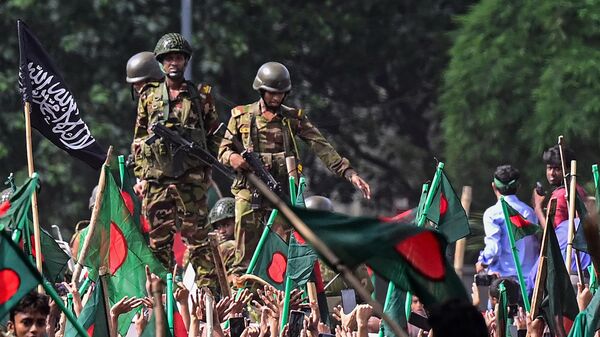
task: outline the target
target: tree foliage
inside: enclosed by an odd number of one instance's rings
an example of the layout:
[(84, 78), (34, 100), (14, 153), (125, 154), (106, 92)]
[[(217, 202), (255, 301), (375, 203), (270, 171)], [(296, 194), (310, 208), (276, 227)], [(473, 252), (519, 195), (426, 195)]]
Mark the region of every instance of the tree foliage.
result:
[(451, 59), (445, 75), (438, 108), (442, 111), (445, 147), (451, 173), (458, 178), (458, 184), (474, 185), (479, 207), (489, 204), (493, 197), (488, 187), (495, 166), (509, 162), (522, 170), (522, 194), (528, 201), (534, 181), (545, 181), (541, 156), (544, 149), (556, 144), (558, 135), (564, 135), (567, 143), (577, 151), (579, 181), (590, 180), (590, 163), (598, 160), (597, 151), (600, 141), (598, 136), (600, 103), (597, 93), (600, 88), (600, 52), (598, 48), (600, 33), (600, 1), (547, 1), (523, 0), (508, 2), (493, 0), (483, 0), (458, 20), (460, 27), (455, 34), (454, 44), (450, 50)]
[[(237, 2), (208, 0), (193, 3), (193, 37), (191, 43), (195, 50), (191, 63), (195, 81), (213, 84), (222, 121), (226, 121), (232, 106), (251, 102), (259, 98), (250, 86), (256, 71), (263, 62), (275, 60), (286, 64), (290, 70), (294, 87), (287, 104), (303, 108), (333, 144), (372, 185), (375, 195), (368, 208), (390, 211), (397, 198), (408, 197), (413, 200), (418, 196), (421, 183), (432, 176), (435, 165), (433, 158), (439, 147), (439, 117), (435, 109), (436, 89), (447, 61), (446, 51), (450, 44), (448, 33), (454, 28), (451, 17), (465, 10), (470, 1), (457, 1), (452, 4), (440, 0), (415, 1), (338, 1), (277, 3), (264, 0)], [(151, 49), (163, 33), (179, 30), (180, 7), (178, 1), (156, 0), (107, 1), (48, 0), (41, 2), (26, 0), (8, 0), (0, 4), (0, 28), (5, 32), (0, 55), (4, 67), (0, 71), (0, 101), (3, 107), (0, 126), (0, 176), (15, 171), (22, 177), (26, 171), (23, 119), (17, 87), (18, 52), (15, 19), (22, 18), (31, 27), (56, 63), (77, 99), (82, 115), (94, 135), (104, 145), (114, 144), (117, 154), (127, 154), (135, 119), (135, 102), (131, 101), (129, 88), (124, 82), (126, 60), (136, 52)], [(73, 224), (78, 219), (87, 217), (86, 201), (98, 175), (36, 135), (34, 143), (36, 166), (41, 175), (43, 188), (40, 198), (42, 216), (48, 223)], [(301, 150), (312, 194), (337, 195), (346, 203), (357, 197), (350, 184), (328, 174), (309, 151)]]

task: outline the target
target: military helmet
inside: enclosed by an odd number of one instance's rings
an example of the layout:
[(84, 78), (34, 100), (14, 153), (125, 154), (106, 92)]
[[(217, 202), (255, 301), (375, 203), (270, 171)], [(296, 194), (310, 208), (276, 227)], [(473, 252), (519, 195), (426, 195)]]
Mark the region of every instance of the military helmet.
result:
[(12, 188), (6, 188), (8, 189), (4, 189), (1, 193), (0, 191), (0, 204), (6, 201), (8, 201), (13, 194), (14, 192)]
[(126, 79), (127, 83), (135, 83), (146, 80), (160, 80), (165, 76), (154, 56), (154, 53), (147, 51), (134, 54), (128, 61), (126, 67)]
[(260, 67), (253, 82), (253, 90), (264, 90), (272, 92), (286, 92), (290, 91), (292, 87), (291, 82), (290, 74), (287, 68), (283, 64), (276, 62), (267, 62)]
[(315, 210), (319, 210), (333, 212), (334, 210), (333, 204), (332, 204), (331, 200), (325, 197), (321, 196), (312, 196), (305, 199), (305, 204), (306, 208)]
[(156, 45), (154, 51), (154, 55), (157, 61), (162, 62), (162, 57), (168, 53), (175, 52), (179, 52), (184, 54), (188, 58), (190, 58), (193, 52), (192, 48), (188, 42), (181, 34), (177, 33), (167, 33), (160, 38)]
[(212, 225), (217, 222), (226, 219), (235, 217), (235, 199), (230, 197), (226, 197), (218, 200), (210, 211), (208, 216), (209, 224)]

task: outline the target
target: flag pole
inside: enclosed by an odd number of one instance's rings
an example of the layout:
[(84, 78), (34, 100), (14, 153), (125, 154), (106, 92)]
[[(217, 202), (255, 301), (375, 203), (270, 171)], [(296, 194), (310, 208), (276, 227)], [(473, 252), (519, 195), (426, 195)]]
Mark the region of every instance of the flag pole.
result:
[(108, 150), (106, 160), (101, 170), (98, 185), (95, 201), (89, 225), (89, 229), (80, 252), (72, 277), (71, 282), (77, 282), (81, 273), (85, 259), (91, 246), (91, 240), (95, 233), (97, 220), (99, 215), (102, 204), (102, 200), (106, 184), (106, 178), (104, 166), (109, 166), (113, 148), (111, 145)]
[[(293, 283), (291, 279), (288, 274), (289, 266), (286, 269), (285, 290), (284, 293), (284, 302), (281, 315), (280, 333), (282, 333), (285, 325), (288, 321), (289, 317), (288, 318), (289, 313), (290, 299)], [(292, 205), (295, 206), (296, 202), (296, 189), (295, 178), (293, 175), (289, 175), (289, 180), (290, 200)], [(294, 235), (292, 230), (289, 236)]]
[[(570, 189), (568, 196), (569, 196), (568, 225), (568, 231), (566, 257), (565, 262), (567, 271), (570, 275), (572, 258), (573, 246), (573, 241), (575, 229), (575, 225), (574, 220), (575, 216), (576, 191), (576, 161), (572, 159), (571, 164), (571, 172), (570, 170), (571, 178), (570, 185), (569, 189)], [(579, 282), (583, 284), (583, 281), (580, 274)], [(565, 189), (567, 189), (567, 185), (565, 185)]]
[(372, 299), (368, 291), (362, 285), (356, 276), (354, 276), (351, 270), (346, 266), (343, 263), (323, 241), (315, 235), (315, 234), (290, 208), (257, 177), (249, 171), (246, 175), (247, 179), (285, 216), (294, 228), (318, 252), (341, 274), (349, 285), (354, 288), (360, 297), (368, 304), (372, 306), (374, 314), (380, 316), (389, 325), (396, 336), (401, 337), (408, 337), (406, 333), (400, 327), (397, 322), (391, 319), (388, 315), (384, 314), (382, 305), (378, 302)]
[(504, 200), (504, 196), (501, 196), (501, 200), (502, 208), (505, 220), (505, 225), (507, 230), (512, 252), (513, 259), (517, 273), (517, 275), (526, 312), (530, 312), (531, 308), (530, 303), (528, 298), (520, 261), (517, 254), (517, 249), (515, 243), (514, 234), (511, 225), (510, 217), (508, 211), (506, 201)]
[(59, 308), (65, 315), (67, 319), (74, 327), (79, 335), (87, 337), (89, 336), (85, 329), (81, 325), (77, 320), (75, 316), (71, 311), (66, 308), (61, 298), (56, 292), (52, 286), (49, 281), (45, 281), (41, 283), (41, 285), (49, 296), (55, 303)]
[[(424, 206), (417, 223), (417, 227), (423, 227), (427, 219), (428, 212), (434, 197), (440, 184), (441, 176), (444, 166), (444, 162), (439, 162), (433, 179), (428, 191), (426, 200)], [(408, 320), (411, 311), (412, 295), (410, 292), (407, 292), (405, 303), (405, 314)]]
[[(454, 264), (454, 268), (457, 274), (462, 277), (463, 268), (464, 264), (464, 257), (466, 245), (466, 238), (462, 238), (457, 241), (455, 247)], [(469, 216), (470, 207), (472, 199), (472, 190), (471, 186), (463, 186), (461, 197), (461, 202), (462, 206), (466, 213), (467, 217)]]
[(556, 198), (552, 198), (549, 203), (546, 215), (546, 225), (544, 229), (540, 250), (538, 266), (532, 298), (531, 307), (531, 317), (533, 318), (537, 317), (543, 294), (543, 285), (545, 284), (547, 269), (547, 262), (546, 251), (548, 243), (548, 236), (547, 232), (549, 227), (553, 226), (553, 222), (555, 214), (557, 201)]
[(167, 323), (168, 327), (171, 336), (174, 336), (174, 316), (173, 311), (174, 313), (173, 284), (173, 273), (167, 273), (166, 292), (166, 301)]
[[(37, 270), (42, 274), (42, 269), (41, 238), (38, 207), (37, 200), (37, 191), (34, 190), (31, 197), (32, 201), (31, 207), (34, 230), (34, 241), (35, 251), (37, 252), (35, 260)], [(26, 100), (24, 103), (25, 123), (26, 131), (26, 145), (28, 169), (28, 173), (29, 177), (33, 177), (34, 171), (34, 165), (32, 145), (31, 115), (31, 106), (30, 102)], [(37, 291), (42, 292), (42, 287), (39, 286)]]
[(125, 159), (123, 155), (119, 155), (118, 158), (118, 163), (120, 178), (120, 186), (121, 190), (124, 188), (125, 184), (124, 180), (125, 178)]

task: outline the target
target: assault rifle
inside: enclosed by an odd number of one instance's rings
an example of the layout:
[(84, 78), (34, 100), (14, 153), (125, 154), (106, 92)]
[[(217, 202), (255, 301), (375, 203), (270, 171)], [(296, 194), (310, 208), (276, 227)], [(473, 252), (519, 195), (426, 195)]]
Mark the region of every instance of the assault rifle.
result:
[(236, 175), (229, 169), (222, 164), (212, 155), (206, 150), (194, 143), (189, 141), (183, 137), (177, 132), (168, 128), (162, 124), (158, 123), (154, 123), (149, 129), (155, 134), (146, 140), (146, 144), (150, 145), (160, 138), (166, 143), (176, 147), (175, 152), (182, 150), (201, 161), (205, 164), (214, 168), (221, 172), (226, 176), (232, 180)]
[[(227, 139), (231, 141), (235, 149), (243, 158), (247, 162), (251, 169), (258, 178), (267, 185), (268, 188), (284, 200), (289, 199), (284, 194), (280, 183), (275, 180), (274, 178), (266, 169), (257, 153), (244, 148), (243, 144), (226, 128), (224, 124), (221, 124), (215, 133), (220, 133), (222, 128), (231, 135)], [(224, 135), (223, 138), (227, 138)]]

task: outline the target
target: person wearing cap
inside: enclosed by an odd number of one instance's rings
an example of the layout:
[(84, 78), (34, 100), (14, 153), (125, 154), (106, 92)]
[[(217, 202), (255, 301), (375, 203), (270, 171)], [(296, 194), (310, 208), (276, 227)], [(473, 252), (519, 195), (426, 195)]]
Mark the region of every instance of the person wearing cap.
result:
[[(259, 93), (259, 99), (253, 103), (232, 108), (228, 126), (229, 135), (222, 140), (218, 157), (220, 161), (239, 172), (230, 189), (236, 200), (236, 226), (235, 230), (236, 250), (236, 265), (243, 269), (248, 265), (259, 239), (263, 227), (261, 223), (270, 211), (270, 206), (246, 180), (243, 174), (243, 170), (249, 170), (248, 164), (241, 155), (244, 150), (253, 151), (259, 155), (265, 167), (284, 189), (288, 190), (288, 170), (285, 158), (293, 157), (296, 163), (300, 162), (296, 138), (303, 140), (332, 173), (345, 178), (361, 191), (365, 198), (370, 199), (370, 187), (351, 166), (349, 160), (340, 155), (311, 122), (302, 109), (286, 106), (284, 102), (293, 88), (289, 71), (283, 64), (276, 62), (267, 62), (259, 68), (253, 83), (253, 89)], [(231, 137), (236, 137), (245, 149), (237, 149), (233, 144)], [(301, 166), (288, 168), (292, 171), (301, 172)]]
[[(491, 185), (492, 189), (498, 200), (494, 205), (490, 207), (484, 212), (483, 219), (485, 234), (485, 247), (480, 253), (476, 267), (476, 273), (496, 274), (501, 277), (517, 278), (517, 274), (500, 198), (503, 196), (505, 201), (525, 219), (533, 224), (537, 224), (538, 220), (532, 208), (518, 199), (516, 195), (519, 185), (518, 181), (520, 174), (518, 170), (510, 165), (501, 165), (496, 168)], [(518, 257), (521, 264), (523, 275), (528, 275), (535, 264), (538, 257), (540, 245), (536, 235), (529, 235), (515, 242), (518, 253)]]
[(193, 52), (189, 43), (179, 33), (168, 33), (161, 37), (154, 50), (154, 56), (165, 75), (164, 81), (150, 81), (141, 87), (132, 150), (134, 158), (134, 174), (142, 182), (143, 211), (150, 224), (149, 245), (155, 255), (168, 270), (172, 270), (174, 263), (173, 242), (175, 233), (179, 228), (189, 251), (190, 261), (196, 271), (198, 287), (207, 286), (213, 289), (217, 288), (216, 277), (208, 243), (207, 194), (211, 179), (211, 167), (184, 151), (178, 151), (161, 139), (156, 139), (152, 142), (146, 142), (151, 136), (150, 127), (156, 123), (162, 124), (198, 146), (216, 154), (220, 140), (213, 132), (218, 125), (218, 116), (210, 93), (211, 87), (204, 84), (197, 86), (184, 78), (184, 71), (190, 61)]

